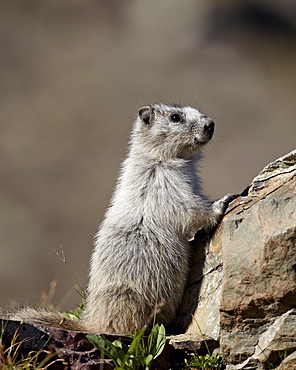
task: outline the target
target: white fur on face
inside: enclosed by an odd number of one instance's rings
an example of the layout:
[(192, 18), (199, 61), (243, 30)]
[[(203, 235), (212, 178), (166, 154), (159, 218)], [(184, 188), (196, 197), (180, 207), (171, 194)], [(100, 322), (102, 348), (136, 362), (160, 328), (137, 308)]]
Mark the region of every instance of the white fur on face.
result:
[[(143, 123), (140, 115), (136, 121), (134, 131), (134, 138), (131, 142), (133, 149), (133, 145), (138, 146), (149, 155), (156, 160), (158, 156), (162, 160), (176, 158), (190, 158), (208, 142), (212, 137), (214, 129), (208, 131), (206, 128), (210, 121), (214, 125), (212, 119), (204, 115), (196, 109), (186, 106), (170, 104), (155, 104), (141, 108), (140, 112), (145, 111), (145, 120)], [(176, 121), (171, 118), (176, 115), (181, 119)]]

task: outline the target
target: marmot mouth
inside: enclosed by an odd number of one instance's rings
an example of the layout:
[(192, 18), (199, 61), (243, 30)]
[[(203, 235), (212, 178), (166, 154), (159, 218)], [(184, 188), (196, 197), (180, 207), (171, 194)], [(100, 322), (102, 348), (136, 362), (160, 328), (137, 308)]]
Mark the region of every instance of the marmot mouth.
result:
[(199, 138), (201, 137), (195, 137), (193, 142), (193, 146), (199, 146), (207, 144), (211, 139), (213, 135), (213, 134), (209, 137), (210, 136)]

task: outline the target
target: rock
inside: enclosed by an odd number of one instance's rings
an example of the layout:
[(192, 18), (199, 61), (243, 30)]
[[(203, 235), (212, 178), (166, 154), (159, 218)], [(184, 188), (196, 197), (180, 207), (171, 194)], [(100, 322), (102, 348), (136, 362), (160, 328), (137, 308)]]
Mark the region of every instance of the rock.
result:
[(192, 264), (191, 273), (189, 277), (178, 324), (180, 333), (183, 329), (187, 334), (202, 335), (207, 335), (213, 339), (218, 340), (220, 332), (219, 311), (220, 299), (223, 275), (222, 270), (222, 252), (220, 240), (221, 237), (220, 232), (222, 230), (218, 230), (212, 238), (207, 235), (199, 235), (193, 243), (194, 254)]
[(255, 351), (252, 357), (256, 360), (258, 360), (262, 363), (276, 363), (281, 356), (281, 354), (288, 354), (292, 352), (296, 351), (296, 310), (293, 309), (283, 314), (274, 321), (274, 322), (264, 333), (260, 335), (258, 342), (255, 348)]
[(177, 349), (193, 351), (210, 348), (211, 350), (219, 347), (219, 343), (216, 340), (206, 335), (186, 334), (188, 333), (174, 336), (170, 336), (168, 337), (169, 343), (173, 348)]
[[(187, 333), (199, 335), (203, 333), (215, 339), (220, 339), (220, 352), (229, 364), (229, 369), (258, 369), (266, 363), (256, 350), (265, 337), (269, 336), (275, 326), (282, 322), (274, 339), (265, 349), (269, 359), (278, 365), (272, 348), (281, 348), (279, 353), (284, 357), (284, 351), (277, 338), (287, 335), (286, 341), (288, 354), (294, 350), (292, 346), (294, 331), (286, 328), (289, 322), (291, 327), (295, 314), (290, 310), (296, 306), (296, 165), (296, 149), (265, 167), (242, 194), (232, 202), (223, 220), (211, 240), (198, 234), (196, 250), (191, 273), (186, 291), (180, 321), (187, 329)], [(190, 324), (190, 315), (194, 318)]]
[(258, 343), (256, 345), (254, 354), (242, 363), (237, 365), (228, 365), (226, 370), (241, 370), (258, 369), (275, 368), (274, 365), (280, 363), (280, 366), (276, 369), (281, 370), (285, 369), (288, 370), (296, 369), (296, 340), (295, 342), (296, 334), (296, 310), (292, 309), (276, 319), (272, 325), (262, 334), (259, 337)]
[(224, 218), (222, 236), (223, 260), (223, 279), (220, 308), (221, 341), (220, 342), (222, 353), (230, 362), (237, 363), (241, 362), (253, 355), (261, 335), (281, 316), (296, 305), (296, 282), (295, 278), (296, 252), (296, 150), (266, 167), (254, 180), (246, 194), (235, 201), (228, 215)]
[(296, 352), (293, 352), (292, 354), (283, 359), (283, 360), (280, 365), (274, 370), (291, 370), (296, 369)]
[(240, 364), (236, 365), (226, 365), (226, 370), (259, 370), (258, 365), (259, 364), (255, 361), (251, 361), (253, 360), (250, 358), (247, 359), (247, 360)]
[(16, 343), (22, 343), (17, 349), (18, 356), (27, 356), (30, 351), (40, 351), (38, 358), (40, 362), (45, 356), (48, 351), (56, 353), (49, 361), (50, 364), (48, 368), (51, 370), (70, 369), (81, 369), (85, 370), (100, 369), (100, 366), (104, 366), (104, 370), (114, 369), (111, 360), (107, 359), (101, 360), (101, 354), (99, 350), (95, 348), (86, 338), (84, 333), (72, 331), (68, 331), (56, 328), (43, 327), (35, 326), (15, 321), (8, 321), (0, 320), (0, 325), (2, 344), (8, 349), (11, 345), (12, 341), (16, 338)]
[(270, 178), (272, 178), (278, 175), (282, 175), (286, 173), (291, 173), (295, 171), (296, 171), (296, 150), (295, 150), (281, 157), (275, 161), (266, 166), (254, 179), (252, 183), (251, 188), (254, 187), (254, 184), (264, 181)]

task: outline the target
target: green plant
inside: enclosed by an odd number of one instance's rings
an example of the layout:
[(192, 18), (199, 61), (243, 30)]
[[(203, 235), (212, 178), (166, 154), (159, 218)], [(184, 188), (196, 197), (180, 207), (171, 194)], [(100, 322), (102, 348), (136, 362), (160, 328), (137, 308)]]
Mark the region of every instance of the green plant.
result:
[(221, 356), (213, 354), (212, 355), (208, 354), (204, 356), (201, 356), (196, 354), (191, 357), (187, 361), (185, 358), (185, 362), (186, 366), (185, 369), (209, 370), (217, 370), (222, 369), (223, 363)]
[(139, 369), (143, 369), (147, 370), (151, 367), (153, 360), (161, 354), (164, 348), (166, 341), (166, 335), (164, 326), (156, 324), (152, 329), (146, 341), (144, 335), (146, 327), (143, 328), (135, 334), (126, 336), (131, 340), (131, 344), (126, 344), (127, 340), (123, 340), (121, 339), (111, 342), (103, 336), (97, 335), (87, 335), (88, 340), (96, 347), (102, 351), (107, 357), (113, 360), (117, 370)]
[(223, 368), (223, 361), (222, 357), (218, 354), (211, 354), (211, 353), (206, 340), (197, 321), (193, 315), (193, 320), (194, 320), (197, 326), (202, 337), (203, 337), (205, 346), (207, 350), (207, 354), (204, 356), (199, 355), (196, 353), (189, 358), (190, 359), (185, 359), (185, 369), (207, 370), (219, 370)]
[(84, 299), (83, 297), (82, 302), (77, 308), (73, 310), (65, 311), (64, 310), (63, 315), (73, 320), (80, 320), (82, 319), (85, 305), (85, 297)]

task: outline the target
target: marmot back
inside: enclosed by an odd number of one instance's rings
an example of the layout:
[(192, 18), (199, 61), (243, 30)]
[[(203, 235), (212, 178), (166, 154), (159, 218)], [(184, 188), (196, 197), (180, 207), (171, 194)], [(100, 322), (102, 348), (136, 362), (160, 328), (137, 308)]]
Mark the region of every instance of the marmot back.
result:
[[(108, 210), (96, 236), (93, 254), (91, 258), (86, 307), (83, 320), (77, 323), (72, 320), (62, 320), (58, 313), (53, 314), (54, 320), (48, 320), (48, 324), (68, 328), (103, 333), (132, 333), (146, 325), (151, 325), (153, 317), (156, 313), (156, 322), (167, 325), (173, 322), (181, 302), (189, 267), (190, 247), (188, 242), (199, 229), (211, 230), (219, 222), (232, 197), (228, 195), (215, 202), (209, 201), (202, 193), (200, 180), (197, 174), (200, 151), (212, 137), (214, 132), (214, 121), (191, 107), (168, 104), (154, 104), (140, 108), (132, 131), (128, 155), (123, 164), (117, 185)], [(35, 324), (46, 325), (46, 317), (51, 315), (47, 310), (39, 312), (27, 308), (23, 308), (2, 316)]]

